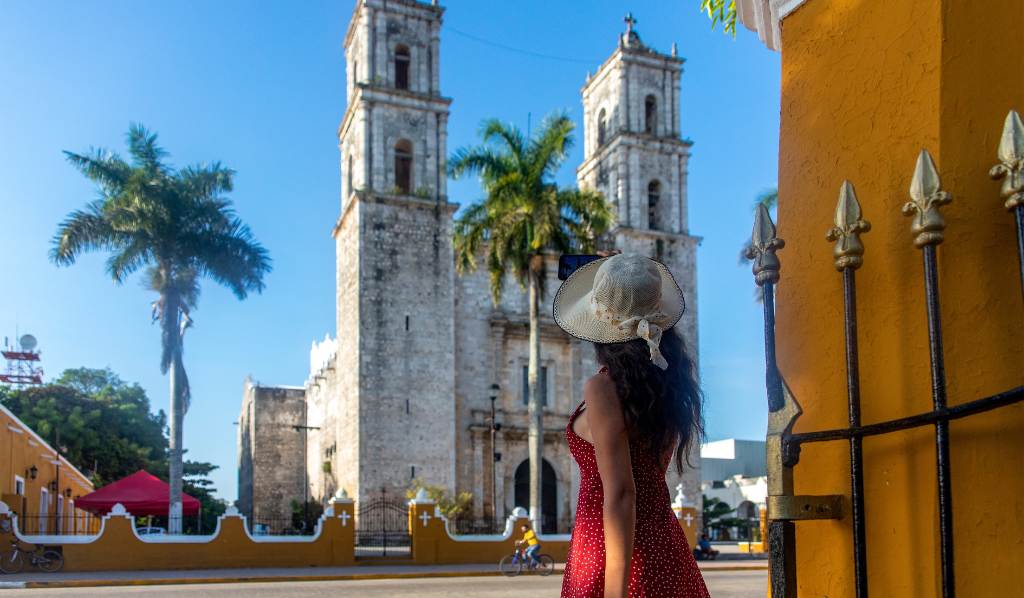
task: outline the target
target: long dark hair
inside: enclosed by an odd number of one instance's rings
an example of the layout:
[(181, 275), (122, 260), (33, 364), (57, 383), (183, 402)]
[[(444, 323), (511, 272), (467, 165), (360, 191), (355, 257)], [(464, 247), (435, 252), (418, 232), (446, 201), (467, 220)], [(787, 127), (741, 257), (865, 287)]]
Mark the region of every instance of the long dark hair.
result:
[(649, 345), (642, 339), (610, 344), (595, 343), (597, 360), (600, 365), (607, 367), (616, 389), (623, 411), (630, 440), (649, 450), (658, 460), (675, 446), (674, 456), (677, 472), (681, 474), (691, 446), (703, 436), (702, 402), (703, 396), (697, 379), (694, 362), (687, 352), (682, 338), (672, 329), (664, 332), (660, 345), (661, 352), (669, 365), (664, 371), (651, 362)]

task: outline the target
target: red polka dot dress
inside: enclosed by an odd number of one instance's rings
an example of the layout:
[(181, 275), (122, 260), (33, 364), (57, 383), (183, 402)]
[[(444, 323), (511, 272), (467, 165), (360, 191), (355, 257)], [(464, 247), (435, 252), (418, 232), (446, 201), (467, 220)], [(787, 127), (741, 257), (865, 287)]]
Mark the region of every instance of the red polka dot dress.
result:
[[(665, 477), (666, 467), (659, 464), (648, 452), (631, 445), (632, 470), (636, 489), (636, 518), (633, 553), (630, 568), (629, 594), (630, 598), (709, 598), (709, 594), (682, 529), (672, 510)], [(603, 523), (603, 493), (593, 445), (573, 432), (573, 423), (582, 409), (582, 403), (570, 418), (566, 433), (570, 450), (580, 469), (580, 491), (569, 555), (565, 568), (561, 598), (603, 598), (605, 557)]]

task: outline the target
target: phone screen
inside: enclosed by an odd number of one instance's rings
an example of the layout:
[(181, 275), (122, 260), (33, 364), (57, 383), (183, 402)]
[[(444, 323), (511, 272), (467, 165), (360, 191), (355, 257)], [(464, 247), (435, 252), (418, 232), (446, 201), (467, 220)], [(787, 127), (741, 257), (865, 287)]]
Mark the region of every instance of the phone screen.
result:
[(575, 254), (564, 254), (559, 257), (558, 279), (564, 281), (574, 272), (579, 268), (602, 257), (599, 255)]

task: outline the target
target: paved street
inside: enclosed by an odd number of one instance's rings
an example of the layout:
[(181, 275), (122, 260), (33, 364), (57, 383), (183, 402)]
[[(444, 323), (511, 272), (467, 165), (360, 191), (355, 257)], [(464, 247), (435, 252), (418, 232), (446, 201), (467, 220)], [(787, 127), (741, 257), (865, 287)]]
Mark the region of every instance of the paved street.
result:
[[(561, 583), (561, 576), (556, 575), (546, 578), (527, 576), (511, 579), (499, 577), (474, 577), (352, 581), (254, 583), (163, 586), (3, 590), (3, 598), (46, 598), (102, 596), (106, 598), (118, 598), (124, 596), (145, 596), (149, 598), (193, 597), (230, 598), (309, 598), (413, 596), (420, 598), (438, 598), (452, 596), (463, 598), (496, 598), (530, 596), (556, 596)], [(717, 571), (704, 576), (713, 598), (764, 598), (767, 579), (767, 571)]]

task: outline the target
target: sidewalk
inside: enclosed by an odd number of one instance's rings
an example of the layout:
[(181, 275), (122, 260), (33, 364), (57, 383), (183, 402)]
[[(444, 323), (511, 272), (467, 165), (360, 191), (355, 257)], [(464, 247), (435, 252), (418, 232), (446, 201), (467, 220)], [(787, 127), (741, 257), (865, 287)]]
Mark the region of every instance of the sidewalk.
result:
[[(14, 575), (0, 575), (0, 588), (39, 588), (193, 584), (218, 583), (320, 581), (453, 577), (489, 576), (499, 575), (496, 565), (475, 564), (471, 565), (441, 565), (427, 566), (405, 565), (370, 565), (342, 567), (190, 570), (85, 572), (25, 573)], [(700, 569), (706, 574), (722, 571), (767, 570), (767, 561), (719, 562), (700, 562)], [(555, 571), (556, 576), (562, 573), (563, 565), (558, 564)]]

